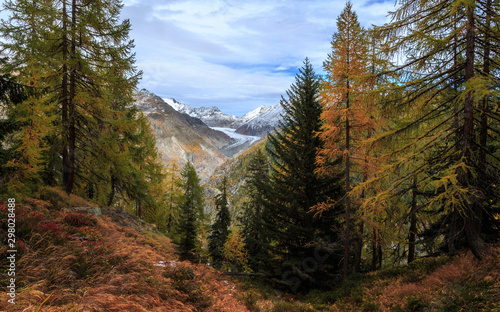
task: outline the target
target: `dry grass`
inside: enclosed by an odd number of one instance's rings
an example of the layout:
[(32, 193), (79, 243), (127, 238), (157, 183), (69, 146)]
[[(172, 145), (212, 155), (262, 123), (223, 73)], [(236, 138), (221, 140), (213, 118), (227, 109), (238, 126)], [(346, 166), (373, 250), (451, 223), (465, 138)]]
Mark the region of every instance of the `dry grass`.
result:
[[(54, 204), (49, 201), (27, 200), (19, 208), (20, 221), (31, 222), (30, 229), (24, 229), (23, 239), (28, 248), (20, 254), (16, 264), (16, 285), (17, 293), (15, 305), (9, 304), (3, 281), (0, 296), (0, 311), (170, 311), (249, 311), (232, 296), (236, 289), (214, 270), (203, 265), (197, 265), (186, 262), (179, 262), (174, 253), (174, 246), (167, 237), (150, 230), (149, 225), (140, 226), (141, 222), (131, 216), (108, 211), (102, 218), (95, 218), (97, 223), (74, 224), (74, 216), (54, 208)], [(99, 233), (100, 240), (96, 241), (79, 240), (73, 238), (92, 231)], [(68, 198), (71, 203), (90, 205), (79, 200)], [(116, 223), (115, 219), (122, 223), (132, 223), (134, 227), (123, 226)], [(0, 261), (0, 269), (4, 270), (6, 265), (5, 258)], [(156, 265), (163, 260), (166, 266)]]

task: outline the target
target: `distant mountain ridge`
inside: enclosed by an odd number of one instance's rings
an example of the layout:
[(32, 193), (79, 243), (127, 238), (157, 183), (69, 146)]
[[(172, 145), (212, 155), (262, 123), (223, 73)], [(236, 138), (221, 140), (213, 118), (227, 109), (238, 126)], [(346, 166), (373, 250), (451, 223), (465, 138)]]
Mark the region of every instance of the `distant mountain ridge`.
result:
[[(162, 159), (167, 166), (174, 161), (182, 168), (188, 160), (193, 163), (203, 183), (207, 181), (215, 169), (227, 160), (239, 155), (255, 144), (266, 134), (262, 132), (262, 127), (257, 123), (260, 118), (273, 111), (272, 107), (262, 107), (247, 114), (240, 118), (222, 113), (217, 107), (201, 108), (192, 108), (173, 99), (163, 99), (150, 91), (143, 89), (137, 91), (134, 95), (135, 105), (138, 109), (142, 110), (149, 120), (157, 142), (157, 147)], [(251, 130), (247, 133), (238, 133), (234, 124), (236, 120), (244, 121), (243, 126), (251, 128), (254, 122), (259, 128), (255, 133), (260, 133), (253, 136)], [(268, 128), (268, 123), (264, 121), (263, 124)], [(230, 128), (232, 124), (234, 128)]]
[(222, 132), (214, 130), (209, 127), (199, 119), (179, 112), (166, 103), (158, 96), (144, 89), (136, 92), (134, 96), (135, 103), (134, 104), (137, 108), (142, 110), (149, 120), (155, 137), (157, 142), (157, 147), (162, 159), (167, 166), (174, 161), (181, 167), (190, 160), (193, 163), (202, 181), (208, 180), (215, 168), (226, 161), (229, 158), (218, 150), (230, 144), (232, 139)]
[(237, 117), (221, 112), (217, 107), (213, 106), (209, 107), (205, 107), (193, 108), (185, 104), (179, 102), (172, 98), (168, 99), (163, 99), (166, 103), (179, 112), (187, 114), (192, 117), (198, 118), (204, 122), (207, 126), (212, 127), (221, 127), (228, 128), (231, 124), (237, 120)]
[(218, 127), (236, 129), (236, 133), (246, 135), (264, 137), (271, 131), (279, 126), (279, 122), (284, 111), (280, 104), (277, 104), (273, 106), (261, 106), (249, 112), (241, 117), (237, 117), (232, 115), (223, 113), (216, 106), (194, 108), (170, 98), (171, 99), (162, 99), (168, 104), (178, 111), (200, 119), (206, 124), (211, 127)]

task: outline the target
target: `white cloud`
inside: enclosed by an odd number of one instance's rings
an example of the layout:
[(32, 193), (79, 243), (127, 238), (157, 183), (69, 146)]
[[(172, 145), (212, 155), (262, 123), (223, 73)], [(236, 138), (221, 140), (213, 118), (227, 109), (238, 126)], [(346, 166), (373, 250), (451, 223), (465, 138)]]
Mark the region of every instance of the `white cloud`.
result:
[[(244, 0), (240, 1), (222, 0), (205, 1), (197, 0), (158, 1), (148, 0), (126, 0), (122, 16), (131, 20), (133, 30), (130, 36), (136, 40), (137, 65), (145, 74), (140, 86), (148, 88), (164, 97), (174, 97), (180, 101), (193, 106), (217, 105), (224, 111), (235, 114), (241, 114), (261, 105), (276, 104), (294, 80), (294, 69), (300, 67), (305, 57), (309, 57), (317, 72), (321, 71), (322, 62), (329, 52), (331, 37), (335, 30), (337, 17), (345, 6), (345, 1), (335, 0), (288, 1), (272, 0)], [(365, 0), (352, 2), (361, 22), (367, 28), (373, 23), (381, 24), (387, 20), (387, 12), (393, 9), (393, 1), (371, 2)]]

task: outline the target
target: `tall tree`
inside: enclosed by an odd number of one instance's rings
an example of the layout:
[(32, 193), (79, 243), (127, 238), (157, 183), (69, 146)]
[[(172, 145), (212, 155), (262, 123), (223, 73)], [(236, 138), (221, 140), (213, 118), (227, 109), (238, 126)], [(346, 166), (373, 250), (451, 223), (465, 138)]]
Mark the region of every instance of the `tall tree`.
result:
[(211, 232), (208, 238), (209, 244), (208, 244), (214, 267), (219, 268), (222, 264), (224, 257), (223, 249), (229, 235), (229, 230), (231, 219), (228, 203), (227, 190), (227, 179), (225, 176), (219, 189), (220, 194), (216, 195), (215, 204), (216, 216), (211, 228)]
[[(365, 160), (367, 156), (360, 144), (361, 141), (372, 133), (376, 125), (370, 115), (370, 108), (364, 100), (363, 92), (367, 89), (367, 71), (366, 67), (367, 49), (364, 32), (360, 25), (356, 14), (352, 9), (352, 4), (349, 1), (337, 20), (337, 31), (334, 35), (331, 43), (332, 50), (324, 64), (324, 68), (327, 74), (321, 94), (321, 101), (325, 109), (320, 117), (324, 122), (319, 136), (324, 144), (318, 154), (319, 172), (325, 174), (337, 169), (330, 166), (331, 161), (339, 158), (343, 160), (342, 165), (345, 176), (345, 194), (344, 198), (345, 208), (343, 240), (344, 249), (343, 268), (343, 279), (347, 278), (351, 245), (351, 237), (354, 230), (353, 208), (354, 200), (351, 195), (352, 185), (355, 176), (362, 176), (367, 174)], [(361, 245), (358, 241), (356, 261), (358, 268), (361, 257)], [(363, 227), (359, 226), (361, 233)], [(357, 234), (362, 238), (362, 233)]]
[(481, 222), (486, 200), (484, 191), (478, 180), (485, 157), (489, 160), (492, 181), (496, 180), (498, 176), (499, 163), (492, 150), (487, 150), (492, 136), (485, 138), (484, 132), (496, 132), (496, 125), (474, 116), (487, 115), (493, 121), (499, 120), (498, 113), (476, 104), (487, 99), (497, 101), (498, 80), (484, 68), (485, 60), (494, 62), (493, 56), (489, 52), (493, 44), (498, 46), (499, 38), (490, 36), (496, 29), (488, 22), (498, 17), (498, 4), (485, 1), (430, 1), (408, 0), (403, 2), (393, 14), (393, 21), (382, 28), (389, 39), (393, 38), (393, 49), (404, 52), (408, 60), (395, 71), (405, 74), (396, 91), (404, 94), (404, 100), (397, 103), (392, 103), (393, 108), (406, 109), (418, 107), (422, 113), (414, 115), (412, 122), (401, 127), (395, 134), (401, 134), (411, 129), (420, 128), (421, 134), (413, 140), (420, 143), (415, 155), (430, 149), (441, 150), (438, 157), (416, 169), (414, 174), (424, 171), (431, 173), (427, 178), (436, 189), (446, 189), (433, 196), (427, 203), (428, 207), (444, 207), (442, 214), (460, 216), (463, 221), (463, 227), (468, 246), (477, 258), (482, 258), (486, 247), (481, 233), (482, 229)]
[(188, 162), (184, 167), (181, 172), (183, 183), (184, 196), (180, 207), (182, 211), (178, 235), (180, 252), (184, 258), (193, 258), (192, 255), (197, 245), (197, 237), (200, 227), (204, 220), (204, 210), (203, 189), (200, 185), (200, 180), (192, 163)]
[[(68, 193), (74, 192), (76, 175), (84, 176), (94, 169), (84, 167), (83, 159), (98, 159), (101, 147), (100, 134), (110, 129), (119, 132), (119, 127), (109, 126), (128, 114), (126, 106), (131, 102), (131, 95), (140, 75), (134, 67), (133, 42), (127, 38), (131, 26), (128, 20), (120, 21), (119, 15), (122, 5), (119, 0), (105, 1), (60, 0), (56, 1), (42, 1), (10, 0), (5, 2), (4, 8), (11, 12), (13, 16), (2, 22), (1, 31), (4, 39), (3, 46), (12, 58), (10, 71), (18, 72), (27, 85), (49, 89), (47, 96), (40, 100), (27, 102), (19, 107), (25, 110), (35, 109), (39, 114), (32, 114), (32, 119), (39, 116), (44, 117), (37, 126), (38, 130), (53, 126), (57, 127), (48, 131), (51, 135), (53, 144), (60, 149), (53, 159), (61, 158), (62, 183)], [(60, 117), (55, 120), (50, 118), (56, 114)], [(37, 141), (34, 136), (31, 141)], [(55, 166), (51, 170), (58, 170)]]
[[(319, 80), (307, 58), (304, 64), (287, 94), (288, 98), (282, 98), (281, 104), (285, 112), (278, 132), (270, 136), (267, 151), (271, 157), (271, 171), (269, 185), (273, 185), (267, 198), (263, 215), (270, 241), (271, 255), (275, 261), (275, 270), (281, 274), (285, 282), (295, 280), (291, 275), (297, 276), (300, 280), (300, 286), (305, 287), (319, 277), (325, 277), (324, 270), (320, 270), (318, 261), (313, 262), (319, 267), (302, 266), (302, 262), (306, 259), (315, 259), (315, 247), (329, 239), (336, 240), (336, 232), (332, 229), (335, 225), (332, 219), (333, 212), (324, 213), (323, 218), (315, 218), (310, 209), (328, 196), (332, 197), (339, 196), (339, 186), (331, 176), (320, 177), (315, 173), (318, 168), (315, 160), (317, 149), (323, 146), (317, 135), (321, 126), (320, 118), (322, 107), (318, 100), (320, 85)], [(332, 257), (327, 257), (329, 262), (334, 262)]]
[(245, 248), (248, 254), (248, 259), (249, 265), (253, 270), (258, 271), (265, 269), (266, 260), (269, 256), (266, 246), (268, 246), (268, 236), (266, 232), (263, 219), (263, 215), (266, 199), (266, 192), (270, 187), (268, 182), (269, 164), (267, 158), (262, 150), (258, 149), (248, 165), (248, 174), (246, 178), (247, 200), (245, 203), (245, 208), (241, 219), (242, 227), (241, 235), (243, 236)]

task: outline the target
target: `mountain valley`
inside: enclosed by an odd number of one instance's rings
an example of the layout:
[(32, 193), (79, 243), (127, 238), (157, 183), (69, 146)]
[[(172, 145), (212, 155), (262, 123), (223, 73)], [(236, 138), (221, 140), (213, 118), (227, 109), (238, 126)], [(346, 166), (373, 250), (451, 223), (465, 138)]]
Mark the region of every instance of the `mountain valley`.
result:
[(283, 108), (278, 104), (274, 106), (261, 106), (239, 118), (222, 112), (216, 107), (207, 107), (193, 108), (172, 98), (164, 99), (142, 88), (135, 93), (135, 106), (142, 111), (150, 121), (153, 133), (157, 140), (157, 146), (163, 161), (167, 165), (174, 161), (181, 168), (189, 161), (193, 163), (203, 183), (207, 181), (216, 169), (230, 158), (238, 156), (263, 138), (278, 125)]

